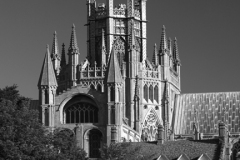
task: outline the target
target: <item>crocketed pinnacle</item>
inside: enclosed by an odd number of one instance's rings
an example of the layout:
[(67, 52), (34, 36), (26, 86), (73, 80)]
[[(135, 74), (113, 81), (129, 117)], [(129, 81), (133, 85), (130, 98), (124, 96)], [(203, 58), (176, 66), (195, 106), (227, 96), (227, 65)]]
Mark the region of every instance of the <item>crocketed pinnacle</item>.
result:
[(159, 63), (158, 52), (157, 48), (157, 44), (155, 42), (154, 49), (153, 56), (152, 60), (153, 64), (158, 65)]
[(62, 47), (62, 51), (61, 60), (60, 64), (61, 68), (65, 66), (66, 64), (65, 50), (65, 46), (63, 42)]
[(114, 51), (114, 47), (112, 47), (112, 51), (110, 56), (110, 60), (108, 65), (107, 76), (107, 83), (121, 83), (122, 81), (122, 76), (120, 70), (119, 64), (117, 59), (115, 55), (116, 53)]
[(166, 33), (166, 29), (164, 25), (163, 25), (161, 37), (160, 46), (160, 53), (163, 53), (166, 48), (167, 50), (167, 46)]
[(52, 51), (51, 56), (52, 60), (59, 59), (60, 59), (59, 49), (58, 46), (57, 33), (55, 30), (54, 35), (52, 47)]
[(174, 41), (173, 50), (173, 56), (175, 61), (179, 64), (181, 63), (180, 60), (178, 48), (177, 42), (177, 38), (175, 37)]
[(39, 79), (38, 83), (38, 87), (45, 86), (57, 86), (57, 83), (54, 70), (53, 67), (53, 65), (51, 59), (49, 50), (49, 46), (47, 45), (46, 53), (45, 56), (42, 68)]
[(71, 36), (69, 50), (78, 51), (79, 49), (77, 44), (77, 40), (75, 28), (75, 26), (73, 23), (72, 28)]

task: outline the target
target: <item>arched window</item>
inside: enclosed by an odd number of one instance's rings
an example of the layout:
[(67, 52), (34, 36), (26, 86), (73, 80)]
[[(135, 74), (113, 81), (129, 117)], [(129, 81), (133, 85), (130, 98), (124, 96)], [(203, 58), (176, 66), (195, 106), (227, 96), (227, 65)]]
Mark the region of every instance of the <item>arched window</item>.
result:
[(148, 87), (145, 83), (144, 88), (144, 98), (147, 102), (148, 100)]
[(97, 107), (93, 106), (92, 104), (86, 103), (76, 103), (78, 104), (74, 104), (66, 108), (65, 112), (66, 116), (66, 123), (97, 123), (98, 121), (98, 111)]
[(159, 102), (158, 91), (158, 87), (157, 84), (154, 88), (154, 100), (158, 103)]
[(110, 119), (111, 117), (111, 122), (109, 123), (114, 124), (115, 124), (115, 106), (111, 106), (111, 113), (110, 117), (111, 115)]
[(49, 126), (49, 111), (46, 107), (45, 112), (45, 126)]
[(115, 91), (114, 87), (111, 87), (110, 90), (110, 101), (115, 101)]
[(153, 87), (154, 86), (150, 85), (149, 90), (149, 98), (153, 103)]
[(48, 104), (49, 102), (48, 91), (47, 90), (43, 91), (46, 93), (44, 93), (45, 99), (45, 104)]

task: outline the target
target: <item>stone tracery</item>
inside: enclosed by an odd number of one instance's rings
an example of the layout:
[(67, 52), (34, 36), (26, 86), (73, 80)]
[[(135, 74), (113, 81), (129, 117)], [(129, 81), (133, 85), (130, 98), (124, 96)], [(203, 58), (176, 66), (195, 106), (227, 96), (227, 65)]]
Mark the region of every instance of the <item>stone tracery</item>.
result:
[(160, 121), (158, 117), (153, 109), (151, 109), (147, 114), (145, 119), (143, 123), (142, 130), (142, 141), (152, 141), (157, 140), (157, 130), (158, 126), (160, 123)]

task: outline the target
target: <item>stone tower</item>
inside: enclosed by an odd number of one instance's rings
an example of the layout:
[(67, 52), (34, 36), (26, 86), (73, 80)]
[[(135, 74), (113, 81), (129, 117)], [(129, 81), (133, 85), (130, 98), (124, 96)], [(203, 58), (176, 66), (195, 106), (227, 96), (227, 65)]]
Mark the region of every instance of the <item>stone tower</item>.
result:
[[(79, 146), (85, 149), (90, 157), (94, 158), (99, 156), (98, 148), (104, 143), (128, 141), (154, 141), (157, 137), (157, 129), (160, 124), (165, 127), (165, 138), (166, 140), (173, 131), (172, 124), (174, 109), (174, 99), (175, 95), (180, 93), (180, 62), (177, 44), (177, 39), (174, 40), (173, 45), (171, 39), (167, 40), (165, 27), (162, 28), (162, 33), (160, 36), (160, 45), (158, 49), (156, 44), (154, 47), (152, 62), (147, 57), (147, 31), (146, 6), (147, 0), (126, 0), (126, 4), (120, 4), (114, 8), (114, 0), (106, 0), (106, 4), (97, 4), (95, 0), (87, 0), (87, 58), (83, 61), (79, 63), (79, 58), (80, 50), (78, 47), (76, 35), (76, 28), (73, 24), (70, 39), (70, 44), (68, 50), (68, 63), (66, 62), (65, 47), (63, 43), (61, 57), (58, 47), (56, 32), (54, 34), (53, 48), (51, 58), (48, 50), (45, 58), (38, 85), (41, 111), (41, 118), (44, 125), (54, 128), (59, 127), (63, 129), (68, 129), (74, 132)], [(49, 101), (45, 101), (47, 97)]]

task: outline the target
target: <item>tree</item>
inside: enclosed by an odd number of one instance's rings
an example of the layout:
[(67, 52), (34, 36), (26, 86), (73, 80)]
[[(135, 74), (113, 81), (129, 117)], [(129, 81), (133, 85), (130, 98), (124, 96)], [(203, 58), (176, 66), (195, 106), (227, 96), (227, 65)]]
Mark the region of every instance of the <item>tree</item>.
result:
[[(38, 111), (30, 109), (30, 99), (20, 96), (19, 92), (17, 89), (17, 84), (9, 87), (8, 86), (0, 90), (0, 159), (37, 159), (35, 160), (42, 159), (50, 160), (59, 159), (69, 159), (73, 160), (78, 158), (79, 159), (85, 159), (86, 153), (81, 149), (76, 146), (73, 135), (71, 136), (65, 133), (61, 132), (57, 130), (53, 133), (49, 132), (47, 128), (43, 127), (38, 118)], [(58, 141), (61, 139), (62, 137), (62, 141)]]

